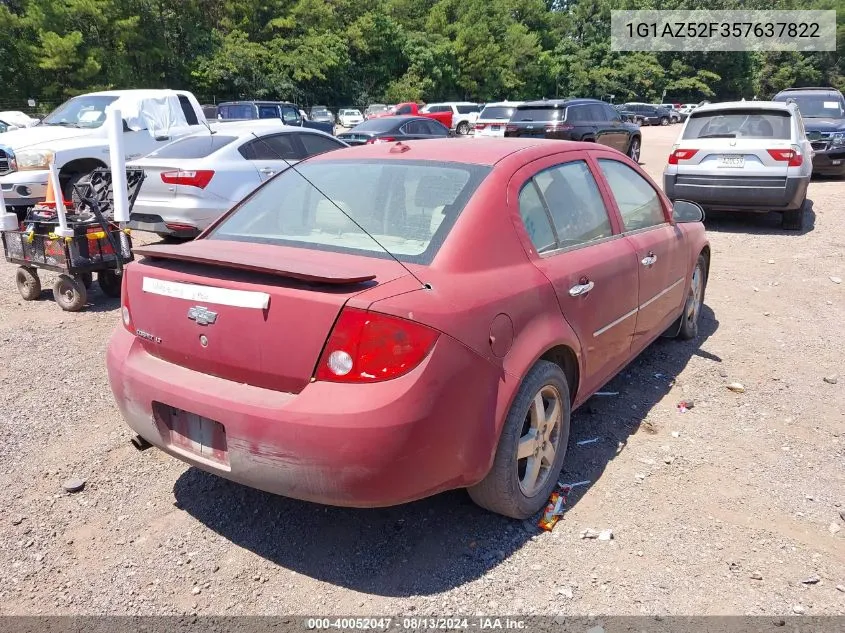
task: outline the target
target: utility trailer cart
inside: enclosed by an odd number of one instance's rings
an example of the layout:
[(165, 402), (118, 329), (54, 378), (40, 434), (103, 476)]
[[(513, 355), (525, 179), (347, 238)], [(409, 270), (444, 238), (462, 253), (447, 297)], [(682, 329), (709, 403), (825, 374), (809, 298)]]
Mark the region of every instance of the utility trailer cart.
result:
[[(27, 215), (21, 230), (1, 232), (6, 260), (19, 265), (16, 274), (16, 283), (23, 300), (36, 300), (41, 295), (41, 284), (37, 270), (42, 269), (60, 273), (53, 287), (54, 299), (63, 310), (74, 312), (83, 309), (87, 302), (87, 291), (93, 283), (94, 274), (103, 293), (112, 298), (120, 298), (123, 266), (133, 259), (128, 229), (121, 229), (113, 220), (113, 203), (111, 171), (101, 168), (93, 172), (90, 180), (74, 185), (73, 203), (67, 202), (66, 224), (73, 232), (73, 237), (62, 237), (54, 233), (59, 224), (55, 203), (43, 203), (32, 208)], [(129, 207), (131, 211), (145, 176), (142, 169), (127, 169)]]

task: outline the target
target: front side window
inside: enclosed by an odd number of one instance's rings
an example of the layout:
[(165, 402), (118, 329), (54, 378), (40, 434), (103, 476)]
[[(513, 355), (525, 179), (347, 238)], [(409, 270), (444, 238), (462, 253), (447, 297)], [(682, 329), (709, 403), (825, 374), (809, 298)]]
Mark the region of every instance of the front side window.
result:
[(638, 173), (628, 166), (615, 160), (599, 159), (599, 166), (607, 181), (622, 218), (625, 231), (632, 231), (646, 228), (662, 224), (666, 222), (662, 203), (655, 189)]
[(302, 163), (295, 170), (286, 170), (258, 189), (214, 229), (208, 238), (289, 246), (313, 250), (341, 252), (387, 258), (384, 248), (402, 261), (429, 264), (473, 193), (491, 169), (485, 166), (413, 160), (319, 160)]
[(594, 240), (610, 237), (612, 232), (608, 214), (596, 182), (586, 162), (580, 160), (565, 163), (538, 173), (534, 178), (551, 215), (558, 238), (560, 248), (575, 246)]

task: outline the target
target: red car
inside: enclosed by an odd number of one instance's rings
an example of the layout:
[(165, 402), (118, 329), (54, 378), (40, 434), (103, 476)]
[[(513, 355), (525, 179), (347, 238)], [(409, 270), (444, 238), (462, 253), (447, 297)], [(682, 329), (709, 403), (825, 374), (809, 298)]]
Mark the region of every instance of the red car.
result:
[(398, 504), (462, 486), (483, 507), (518, 519), (530, 516), (544, 505), (561, 471), (570, 431), (570, 413), (662, 334), (695, 338), (711, 259), (700, 207), (680, 200), (673, 205), (639, 166), (618, 151), (595, 144), (549, 140), (490, 138), (471, 143), (435, 140), (362, 146), (316, 156), (272, 178), (189, 244), (141, 246), (123, 274), (122, 325), (110, 340), (107, 363), (112, 389), (126, 421), (142, 438), (179, 459), (232, 480), (278, 494), (328, 504), (369, 507)]

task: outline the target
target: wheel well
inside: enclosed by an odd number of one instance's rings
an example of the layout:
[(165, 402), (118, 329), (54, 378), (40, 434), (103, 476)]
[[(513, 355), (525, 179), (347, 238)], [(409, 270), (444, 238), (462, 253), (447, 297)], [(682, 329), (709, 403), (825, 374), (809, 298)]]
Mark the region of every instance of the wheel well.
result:
[(75, 174), (83, 174), (88, 173), (98, 168), (106, 167), (105, 163), (97, 159), (91, 158), (83, 158), (81, 159), (73, 160), (63, 166), (60, 171), (60, 178), (65, 181)]
[(567, 346), (563, 345), (559, 345), (551, 349), (544, 353), (540, 360), (550, 361), (561, 367), (565, 373), (570, 391), (570, 400), (574, 402), (577, 392), (579, 380), (579, 369), (577, 357), (573, 350)]
[(709, 246), (704, 246), (700, 254), (705, 257), (706, 263), (706, 269), (705, 273), (707, 278), (709, 278), (709, 274), (710, 258), (711, 255)]

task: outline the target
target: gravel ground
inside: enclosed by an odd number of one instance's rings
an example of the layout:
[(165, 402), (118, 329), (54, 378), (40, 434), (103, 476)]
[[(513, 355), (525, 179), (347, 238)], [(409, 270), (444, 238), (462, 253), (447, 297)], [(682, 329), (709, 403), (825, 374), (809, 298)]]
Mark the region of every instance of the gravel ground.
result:
[[(831, 615), (845, 612), (845, 377), (842, 347), (845, 306), (845, 275), (845, 182), (825, 179), (811, 184), (812, 219), (804, 233), (783, 232), (777, 216), (720, 216), (707, 219), (714, 257), (700, 339), (687, 343), (659, 340), (606, 387), (619, 395), (594, 398), (576, 413), (564, 480), (592, 482), (573, 491), (566, 514), (552, 533), (540, 533), (533, 522), (514, 522), (480, 511), (461, 490), (401, 507), (378, 510), (337, 509), (271, 496), (207, 475), (153, 450), (137, 452), (113, 402), (103, 362), (108, 335), (119, 319), (117, 302), (93, 291), (87, 312), (65, 314), (48, 298), (26, 305), (15, 291), (12, 265), (0, 262), (0, 484), (5, 492), (0, 517), (0, 614), (435, 614), (786, 614)], [(679, 127), (643, 129), (645, 167), (658, 179)], [(587, 528), (614, 531), (610, 542), (580, 538)], [(87, 481), (83, 491), (69, 495), (61, 486), (74, 475)], [(692, 397), (695, 408), (681, 414), (675, 404)], [(745, 385), (744, 394), (726, 389), (734, 380)]]

